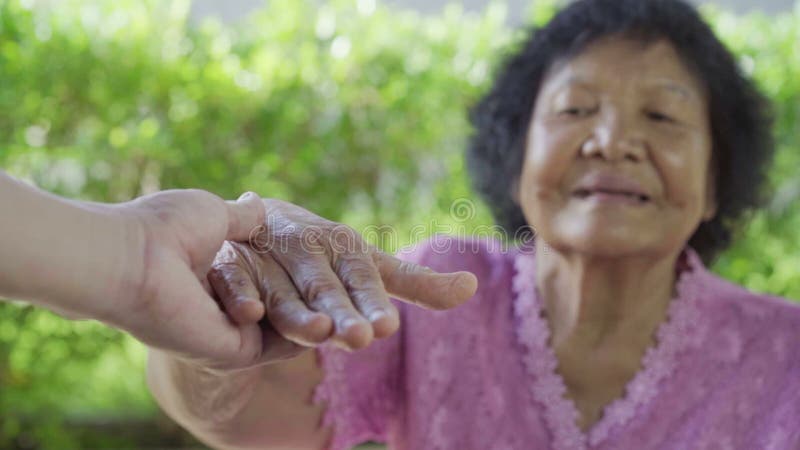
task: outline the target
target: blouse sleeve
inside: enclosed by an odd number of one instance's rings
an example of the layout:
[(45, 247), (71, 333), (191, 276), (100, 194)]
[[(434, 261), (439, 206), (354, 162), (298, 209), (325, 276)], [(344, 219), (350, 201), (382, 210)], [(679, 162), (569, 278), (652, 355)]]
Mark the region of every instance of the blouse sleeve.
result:
[[(329, 345), (324, 345), (317, 350), (318, 360), (324, 374), (323, 381), (315, 388), (314, 403), (324, 403), (326, 407), (322, 425), (333, 427), (333, 436), (328, 445), (329, 450), (348, 449), (366, 441), (386, 442), (402, 404), (402, 362), (404, 334), (402, 324), (400, 330), (387, 338), (374, 341), (369, 347), (353, 352), (348, 352)], [(424, 264), (429, 245), (421, 244), (411, 249), (399, 252), (396, 257), (406, 261)], [(404, 314), (404, 304), (392, 299), (401, 316), (401, 325)]]

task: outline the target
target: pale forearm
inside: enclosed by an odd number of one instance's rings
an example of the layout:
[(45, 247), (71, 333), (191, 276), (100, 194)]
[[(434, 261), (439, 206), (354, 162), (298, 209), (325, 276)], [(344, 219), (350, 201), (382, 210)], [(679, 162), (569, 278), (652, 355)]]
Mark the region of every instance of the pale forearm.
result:
[(113, 207), (63, 199), (22, 183), (0, 171), (0, 254), (0, 297), (25, 300), (54, 309), (78, 314), (91, 312), (90, 316), (103, 320), (114, 307), (115, 293), (124, 292), (133, 287), (122, 285), (125, 259), (133, 256), (123, 254), (127, 240), (135, 238), (134, 233), (116, 214)]

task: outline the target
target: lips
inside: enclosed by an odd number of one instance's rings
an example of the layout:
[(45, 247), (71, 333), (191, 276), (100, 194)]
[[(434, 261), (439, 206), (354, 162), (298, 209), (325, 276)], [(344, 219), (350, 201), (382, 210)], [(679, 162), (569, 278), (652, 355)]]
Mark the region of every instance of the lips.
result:
[(597, 173), (582, 178), (577, 184), (577, 188), (573, 190), (572, 195), (581, 199), (594, 199), (602, 201), (623, 201), (627, 203), (642, 204), (650, 203), (651, 198), (650, 193), (639, 183), (631, 178), (617, 174)]

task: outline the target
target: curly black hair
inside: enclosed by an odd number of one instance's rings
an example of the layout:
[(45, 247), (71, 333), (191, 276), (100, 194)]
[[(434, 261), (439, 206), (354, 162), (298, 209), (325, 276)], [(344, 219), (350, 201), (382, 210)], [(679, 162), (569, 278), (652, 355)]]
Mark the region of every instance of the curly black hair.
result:
[(718, 208), (716, 216), (698, 227), (689, 242), (706, 264), (710, 264), (720, 252), (729, 246), (735, 231), (750, 211), (760, 206), (765, 198), (765, 179), (774, 151), (772, 135), (772, 115), (767, 101), (741, 71), (734, 57), (718, 39), (693, 6), (681, 0), (578, 0), (564, 8), (542, 28), (532, 30), (527, 39), (502, 65), (490, 90), (471, 110), (470, 117), (474, 130), (467, 148), (466, 159), (473, 186), (490, 207), (498, 225), (512, 236), (519, 236), (519, 230), (530, 230), (520, 207), (512, 194), (521, 173), (527, 134), (539, 88), (548, 70), (557, 60), (572, 57), (598, 38), (615, 35), (646, 42), (665, 39), (673, 45), (684, 63), (704, 85), (708, 94), (712, 144), (712, 169), (715, 177)]

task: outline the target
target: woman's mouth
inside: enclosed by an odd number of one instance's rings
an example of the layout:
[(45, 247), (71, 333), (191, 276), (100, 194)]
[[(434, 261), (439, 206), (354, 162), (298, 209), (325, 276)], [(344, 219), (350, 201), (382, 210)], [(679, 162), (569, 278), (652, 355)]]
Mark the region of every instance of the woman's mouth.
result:
[(647, 195), (634, 192), (599, 190), (579, 189), (574, 192), (573, 196), (583, 200), (590, 200), (600, 202), (620, 203), (640, 205), (648, 203), (651, 199)]
[(573, 196), (582, 200), (609, 203), (618, 203), (634, 205), (643, 205), (650, 202), (651, 197), (642, 185), (633, 179), (618, 174), (604, 173), (593, 173), (583, 178), (577, 183), (578, 187), (573, 191)]

